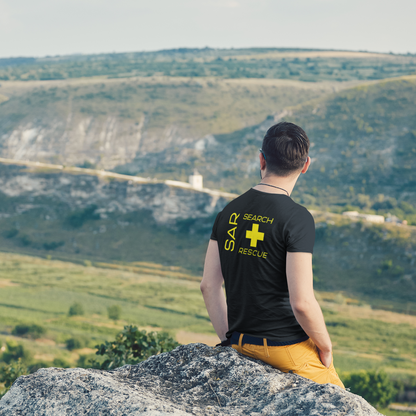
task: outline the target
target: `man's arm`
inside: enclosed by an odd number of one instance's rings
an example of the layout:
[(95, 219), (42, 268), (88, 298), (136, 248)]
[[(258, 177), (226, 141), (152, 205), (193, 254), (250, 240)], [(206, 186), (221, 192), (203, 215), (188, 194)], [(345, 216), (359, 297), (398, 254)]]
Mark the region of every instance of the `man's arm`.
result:
[(320, 356), (322, 362), (328, 369), (331, 364), (332, 360), (332, 344), (326, 327), (321, 309), (315, 298), (313, 287), (312, 258), (312, 254), (296, 252), (294, 253), (288, 252), (287, 257), (286, 270), (291, 306), (297, 320), (307, 334), (318, 347)]
[(200, 287), (210, 319), (217, 334), (221, 341), (226, 340), (226, 333), (228, 332), (227, 309), (224, 291), (222, 287), (223, 281), (218, 247), (218, 243), (214, 240), (210, 240), (207, 251), (205, 261), (203, 277)]

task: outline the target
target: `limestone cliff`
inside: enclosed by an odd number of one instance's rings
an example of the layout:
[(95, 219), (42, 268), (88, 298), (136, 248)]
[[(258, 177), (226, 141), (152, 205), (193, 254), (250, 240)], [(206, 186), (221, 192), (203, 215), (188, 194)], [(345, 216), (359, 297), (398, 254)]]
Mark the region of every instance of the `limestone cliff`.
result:
[(98, 212), (103, 217), (114, 212), (122, 214), (135, 211), (146, 210), (150, 212), (157, 224), (169, 224), (182, 219), (202, 218), (210, 216), (222, 209), (230, 199), (235, 198), (233, 194), (205, 189), (197, 189), (186, 183), (174, 181), (160, 181), (88, 169), (74, 168), (66, 168), (60, 165), (51, 165), (32, 162), (18, 162), (2, 159), (0, 166), (0, 191), (8, 197), (17, 198), (22, 202), (16, 210), (25, 211), (52, 204), (66, 207), (72, 210), (81, 209), (95, 204)]
[(203, 344), (182, 345), (171, 352), (152, 357), (145, 362), (132, 366), (128, 365), (110, 372), (87, 369), (66, 369), (50, 368), (38, 370), (35, 374), (20, 377), (0, 402), (0, 416), (29, 415), (62, 416), (87, 414), (91, 416), (100, 415), (182, 415), (221, 415), (338, 416), (375, 416), (380, 414), (362, 398), (331, 384), (321, 385), (293, 374), (285, 374), (262, 362), (245, 357), (228, 347), (211, 348)]

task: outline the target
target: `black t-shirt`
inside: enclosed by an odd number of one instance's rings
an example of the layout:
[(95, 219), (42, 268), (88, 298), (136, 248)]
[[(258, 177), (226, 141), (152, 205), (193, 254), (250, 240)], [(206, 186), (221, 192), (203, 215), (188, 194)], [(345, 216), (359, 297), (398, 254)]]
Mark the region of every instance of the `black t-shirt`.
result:
[(213, 228), (211, 239), (217, 240), (218, 244), (222, 271), (224, 278), (227, 302), (229, 331), (227, 337), (234, 331), (258, 337), (265, 337), (275, 341), (288, 342), (307, 336), (294, 316), (290, 303), (286, 274), (286, 252), (305, 252), (312, 253), (315, 236), (315, 226), (313, 218), (307, 209), (296, 203), (288, 195), (267, 193), (251, 189), (227, 205), (217, 216)]

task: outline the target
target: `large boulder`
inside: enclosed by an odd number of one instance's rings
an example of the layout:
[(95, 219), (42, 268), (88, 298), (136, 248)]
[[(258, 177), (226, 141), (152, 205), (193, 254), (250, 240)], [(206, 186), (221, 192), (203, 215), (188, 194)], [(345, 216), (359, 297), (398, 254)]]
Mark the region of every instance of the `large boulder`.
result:
[(381, 415), (376, 410), (360, 397), (331, 384), (321, 385), (293, 374), (286, 374), (262, 362), (245, 357), (229, 347), (212, 348), (202, 344), (182, 345), (171, 352), (154, 356), (137, 365), (127, 365), (113, 371), (102, 371), (91, 369), (69, 369), (49, 368), (41, 369), (31, 375), (20, 377), (0, 402), (0, 416), (25, 415), (37, 416), (100, 415), (192, 415), (312, 415)]

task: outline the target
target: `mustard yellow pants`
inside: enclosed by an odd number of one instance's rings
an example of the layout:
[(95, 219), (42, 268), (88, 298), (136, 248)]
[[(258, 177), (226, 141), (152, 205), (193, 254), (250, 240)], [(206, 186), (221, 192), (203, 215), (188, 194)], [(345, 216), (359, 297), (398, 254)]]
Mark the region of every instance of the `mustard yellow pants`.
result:
[(342, 382), (337, 374), (332, 362), (330, 367), (328, 368), (323, 365), (320, 359), (317, 347), (311, 339), (296, 344), (284, 346), (267, 346), (267, 339), (263, 339), (263, 345), (242, 344), (242, 340), (243, 334), (240, 334), (239, 344), (233, 344), (232, 347), (241, 353), (252, 358), (261, 360), (286, 373), (291, 372), (314, 381), (320, 384), (330, 383), (345, 388)]

